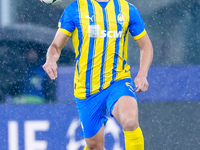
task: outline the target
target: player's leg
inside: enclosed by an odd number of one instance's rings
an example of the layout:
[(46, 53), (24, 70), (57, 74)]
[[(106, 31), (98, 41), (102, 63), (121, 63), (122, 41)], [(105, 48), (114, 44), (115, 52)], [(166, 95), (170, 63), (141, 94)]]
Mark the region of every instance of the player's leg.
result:
[(138, 109), (137, 102), (133, 97), (129, 96), (123, 96), (119, 98), (119, 99), (115, 104), (113, 108), (112, 114), (119, 122), (122, 126), (124, 131), (125, 140), (125, 144), (126, 150), (144, 150), (144, 141), (142, 132), (139, 126), (138, 119)]
[(78, 111), (82, 129), (83, 129), (82, 134), (84, 136), (87, 146), (83, 149), (86, 150), (103, 150), (104, 146), (104, 126), (107, 121), (106, 112), (106, 95), (105, 91), (103, 91), (98, 93), (97, 93), (85, 99), (80, 99), (76, 98), (76, 100)]
[(97, 134), (90, 138), (85, 138), (85, 139), (87, 146), (83, 149), (86, 150), (103, 150), (104, 148), (104, 126), (102, 126), (100, 130), (99, 130)]

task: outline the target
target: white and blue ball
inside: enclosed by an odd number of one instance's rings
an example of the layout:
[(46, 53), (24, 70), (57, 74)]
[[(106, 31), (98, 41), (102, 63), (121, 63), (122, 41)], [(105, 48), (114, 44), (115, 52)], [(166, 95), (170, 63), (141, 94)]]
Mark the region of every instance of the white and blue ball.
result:
[(63, 0), (40, 0), (41, 2), (49, 5), (56, 5), (60, 4)]

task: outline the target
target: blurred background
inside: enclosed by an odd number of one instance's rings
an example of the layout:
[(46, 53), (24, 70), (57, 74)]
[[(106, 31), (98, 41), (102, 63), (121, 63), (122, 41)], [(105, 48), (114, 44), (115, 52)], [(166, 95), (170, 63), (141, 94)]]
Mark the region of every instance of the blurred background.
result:
[[(148, 78), (150, 86), (148, 92), (144, 93), (138, 93), (140, 123), (145, 137), (146, 149), (151, 150), (199, 150), (200, 144), (200, 43), (200, 0), (153, 0), (149, 1), (141, 0), (126, 0), (136, 6), (139, 10), (145, 22), (146, 29), (152, 42), (154, 49), (154, 58), (150, 69)], [(26, 120), (25, 114), (29, 114), (28, 110), (21, 111), (22, 108), (34, 106), (33, 110), (37, 109), (51, 111), (53, 108), (55, 112), (59, 113), (61, 107), (74, 107), (74, 111), (76, 111), (75, 101), (73, 95), (73, 83), (74, 61), (75, 56), (71, 41), (69, 41), (63, 50), (58, 65), (58, 79), (51, 81), (42, 68), (45, 61), (45, 57), (48, 47), (51, 43), (57, 30), (57, 25), (65, 7), (74, 0), (64, 0), (61, 5), (53, 6), (47, 5), (42, 3), (38, 0), (20, 0), (16, 1), (12, 0), (0, 0), (0, 104), (2, 117), (1, 121), (7, 131), (7, 122), (13, 119), (10, 112), (16, 109), (14, 120)], [(129, 46), (128, 63), (132, 66), (131, 71), (133, 79), (136, 76), (139, 65), (139, 49), (130, 35)], [(8, 144), (2, 143), (7, 146), (0, 148), (3, 150), (9, 149), (9, 140), (6, 140)], [(30, 150), (23, 146), (18, 148), (9, 150), (25, 149)], [(6, 136), (1, 140), (8, 139), (9, 135), (6, 131)], [(52, 149), (50, 145), (45, 149)], [(46, 108), (48, 105), (52, 109)]]

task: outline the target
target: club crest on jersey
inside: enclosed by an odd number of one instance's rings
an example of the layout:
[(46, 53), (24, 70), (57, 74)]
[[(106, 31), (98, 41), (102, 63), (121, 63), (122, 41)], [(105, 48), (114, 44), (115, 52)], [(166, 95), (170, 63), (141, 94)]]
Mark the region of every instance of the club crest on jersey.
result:
[(124, 22), (124, 15), (120, 13), (117, 18), (117, 19), (120, 25), (121, 23), (121, 26)]

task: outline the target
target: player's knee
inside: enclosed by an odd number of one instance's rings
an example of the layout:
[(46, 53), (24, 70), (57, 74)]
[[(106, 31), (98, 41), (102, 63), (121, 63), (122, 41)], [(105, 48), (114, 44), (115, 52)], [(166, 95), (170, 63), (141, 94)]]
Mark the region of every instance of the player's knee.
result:
[(126, 118), (123, 122), (122, 124), (123, 130), (127, 131), (131, 131), (135, 130), (138, 126), (139, 125), (138, 120), (139, 119), (131, 118)]
[(101, 145), (88, 145), (87, 148), (87, 150), (103, 150), (105, 148)]
[(104, 148), (104, 146), (102, 142), (92, 141), (88, 142), (87, 143), (87, 150), (103, 150)]

